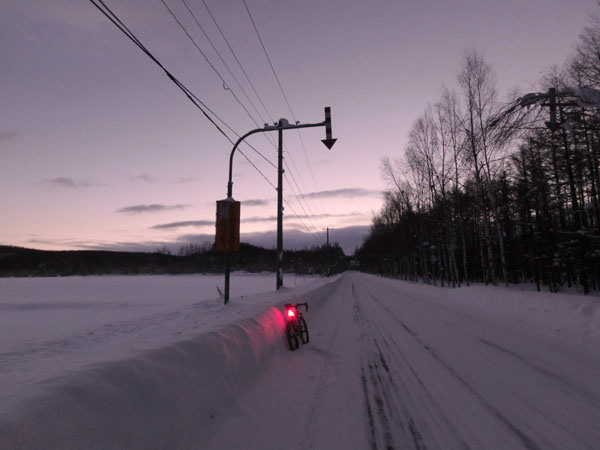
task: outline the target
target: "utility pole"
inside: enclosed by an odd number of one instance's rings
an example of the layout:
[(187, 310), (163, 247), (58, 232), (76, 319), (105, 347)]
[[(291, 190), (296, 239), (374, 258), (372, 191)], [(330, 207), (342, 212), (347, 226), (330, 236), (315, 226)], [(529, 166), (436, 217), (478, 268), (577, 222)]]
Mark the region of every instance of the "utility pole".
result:
[(323, 228), (324, 231), (325, 229), (327, 233), (326, 244), (327, 248), (329, 248), (329, 231), (332, 231), (333, 229), (334, 228), (330, 228), (326, 227), (328, 228)]
[(278, 166), (277, 209), (277, 233), (276, 278), (276, 291), (283, 285), (283, 171), (283, 129), (284, 121), (287, 125), (287, 120), (283, 119), (280, 119), (278, 133)]
[[(324, 107), (325, 119), (323, 122), (308, 124), (301, 124), (297, 123), (293, 125), (283, 118), (273, 126), (265, 124), (264, 128), (260, 128), (252, 130), (240, 137), (234, 146), (230, 154), (229, 165), (229, 175), (227, 189), (227, 202), (233, 202), (233, 183), (232, 179), (233, 169), (233, 159), (235, 152), (240, 144), (250, 135), (263, 132), (278, 131), (279, 142), (278, 149), (278, 185), (277, 189), (278, 193), (277, 218), (277, 257), (276, 280), (276, 289), (279, 289), (283, 283), (283, 172), (283, 130), (317, 127), (326, 127), (326, 139), (322, 140), (323, 144), (330, 150), (338, 139), (332, 137), (331, 116), (331, 107)], [(226, 305), (229, 301), (230, 271), (229, 254), (227, 254), (225, 273), (225, 286), (224, 301)], [(233, 242), (230, 248), (234, 248), (236, 239), (239, 247), (239, 231), (237, 236), (227, 236), (228, 240)], [(219, 220), (217, 220), (217, 234), (219, 234)], [(238, 231), (239, 229), (239, 212), (237, 218)], [(226, 201), (222, 201), (217, 204), (225, 202)]]
[(331, 271), (331, 267), (333, 266), (332, 259), (333, 259), (332, 254), (330, 247), (329, 235), (329, 231), (333, 230), (333, 228), (332, 228), (327, 227), (322, 229), (327, 231), (326, 232), (326, 249), (327, 271), (327, 276), (329, 276)]

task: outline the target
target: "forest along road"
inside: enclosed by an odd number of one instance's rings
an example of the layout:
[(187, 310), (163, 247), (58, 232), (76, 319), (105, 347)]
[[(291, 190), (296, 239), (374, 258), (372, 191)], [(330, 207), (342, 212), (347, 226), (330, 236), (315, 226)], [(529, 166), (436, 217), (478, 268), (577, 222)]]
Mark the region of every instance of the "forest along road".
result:
[(443, 300), (445, 289), (423, 289), (423, 285), (400, 282), (357, 273), (346, 273), (325, 290), (318, 291), (319, 298), (307, 298), (311, 308), (306, 316), (311, 340), (297, 351), (282, 353), (272, 358), (255, 382), (243, 394), (226, 417), (215, 418), (214, 435), (199, 448), (324, 449), (499, 449), (562, 450), (597, 449), (600, 442), (600, 355), (571, 340), (540, 330), (533, 330), (509, 321), (458, 308)]

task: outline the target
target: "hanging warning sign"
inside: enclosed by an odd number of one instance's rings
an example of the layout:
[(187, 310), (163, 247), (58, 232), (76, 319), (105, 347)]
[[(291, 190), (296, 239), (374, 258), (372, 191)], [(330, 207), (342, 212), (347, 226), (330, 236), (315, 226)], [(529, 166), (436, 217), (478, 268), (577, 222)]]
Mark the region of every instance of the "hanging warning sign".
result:
[(216, 219), (216, 233), (215, 248), (217, 252), (235, 252), (239, 251), (240, 235), (239, 237), (240, 223), (240, 202), (232, 199), (224, 199), (216, 202), (217, 206)]

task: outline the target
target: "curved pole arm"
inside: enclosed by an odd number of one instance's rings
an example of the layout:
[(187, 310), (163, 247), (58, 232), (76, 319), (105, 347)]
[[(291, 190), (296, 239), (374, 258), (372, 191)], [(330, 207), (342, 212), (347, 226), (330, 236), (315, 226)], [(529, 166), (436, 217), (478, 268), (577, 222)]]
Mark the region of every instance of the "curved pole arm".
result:
[(267, 127), (255, 129), (245, 134), (238, 139), (233, 148), (230, 155), (229, 164), (229, 174), (227, 190), (227, 198), (232, 198), (232, 187), (233, 183), (232, 180), (232, 176), (233, 158), (236, 150), (240, 143), (247, 137), (253, 134), (260, 132), (276, 130), (276, 127)]
[(237, 148), (242, 141), (249, 136), (256, 133), (289, 129), (307, 128), (314, 127), (325, 126), (327, 122), (320, 122), (322, 123), (308, 124), (301, 124), (291, 125), (291, 124), (272, 126), (265, 126), (264, 128), (260, 128), (252, 130), (240, 137), (234, 145), (230, 155), (229, 166), (229, 175), (227, 189), (227, 198), (232, 198), (232, 188), (233, 184), (232, 179), (233, 157)]

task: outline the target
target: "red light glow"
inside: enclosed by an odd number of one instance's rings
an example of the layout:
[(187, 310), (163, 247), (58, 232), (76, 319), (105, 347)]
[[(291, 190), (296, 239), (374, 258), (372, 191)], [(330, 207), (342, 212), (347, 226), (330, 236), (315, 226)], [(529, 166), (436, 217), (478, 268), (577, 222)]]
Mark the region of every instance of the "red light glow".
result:
[(288, 309), (287, 314), (287, 315), (289, 318), (293, 318), (295, 315), (295, 311), (292, 309)]

